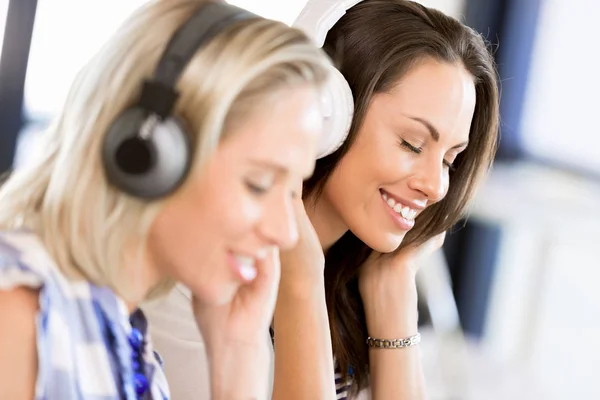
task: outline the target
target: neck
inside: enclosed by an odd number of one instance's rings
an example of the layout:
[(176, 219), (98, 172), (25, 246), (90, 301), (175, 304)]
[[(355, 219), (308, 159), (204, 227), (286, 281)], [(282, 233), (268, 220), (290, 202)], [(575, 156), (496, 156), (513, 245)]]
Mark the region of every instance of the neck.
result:
[(325, 252), (347, 232), (348, 228), (341, 217), (325, 196), (322, 195), (317, 198), (310, 196), (305, 200), (305, 205), (307, 214), (316, 232), (324, 252)]
[(120, 282), (128, 282), (124, 285), (118, 287), (120, 290), (116, 293), (125, 303), (131, 315), (147, 297), (152, 288), (156, 286), (160, 281), (161, 277), (156, 268), (154, 268), (148, 251), (142, 250), (136, 245), (127, 250), (124, 257), (124, 265), (126, 266), (123, 270)]

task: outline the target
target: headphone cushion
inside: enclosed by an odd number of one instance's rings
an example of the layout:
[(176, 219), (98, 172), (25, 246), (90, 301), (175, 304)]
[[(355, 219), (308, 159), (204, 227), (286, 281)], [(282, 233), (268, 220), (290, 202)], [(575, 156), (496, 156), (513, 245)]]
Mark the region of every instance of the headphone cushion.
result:
[(139, 107), (134, 107), (121, 114), (111, 125), (104, 140), (102, 152), (102, 159), (108, 181), (123, 191), (133, 196), (148, 199), (155, 199), (166, 195), (174, 191), (181, 183), (187, 174), (191, 161), (189, 136), (178, 119), (173, 117), (157, 121), (149, 135), (144, 140), (140, 135), (140, 130), (149, 117), (148, 112)]
[(332, 65), (328, 81), (322, 93), (321, 99), (325, 117), (323, 134), (318, 147), (317, 158), (319, 159), (331, 154), (337, 150), (343, 144), (347, 137), (350, 129), (354, 112), (354, 104), (352, 92), (346, 80), (340, 71)]

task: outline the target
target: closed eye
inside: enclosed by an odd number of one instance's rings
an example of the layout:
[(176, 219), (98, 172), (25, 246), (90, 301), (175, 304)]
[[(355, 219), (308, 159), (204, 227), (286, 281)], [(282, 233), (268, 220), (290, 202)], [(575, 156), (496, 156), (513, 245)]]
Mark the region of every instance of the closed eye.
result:
[(422, 150), (424, 150), (420, 147), (417, 147), (412, 145), (408, 142), (403, 139), (401, 139), (400, 144), (403, 147), (412, 152), (416, 154), (421, 154)]
[(259, 196), (263, 195), (267, 193), (269, 189), (269, 187), (265, 187), (260, 185), (258, 185), (250, 181), (246, 181), (245, 184), (249, 191), (253, 194), (257, 196)]
[(443, 162), (446, 167), (452, 172), (456, 170), (456, 168), (454, 164), (445, 160)]

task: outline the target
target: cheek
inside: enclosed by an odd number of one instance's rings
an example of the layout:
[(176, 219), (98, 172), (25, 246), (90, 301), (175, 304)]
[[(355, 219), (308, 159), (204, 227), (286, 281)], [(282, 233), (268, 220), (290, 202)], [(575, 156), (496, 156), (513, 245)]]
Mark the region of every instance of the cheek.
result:
[(217, 216), (216, 221), (226, 236), (228, 240), (239, 240), (245, 235), (251, 233), (262, 217), (263, 211), (259, 201), (252, 194), (240, 192), (241, 193), (229, 193), (227, 202), (220, 201), (213, 212)]
[(197, 225), (192, 229), (206, 238), (206, 242), (211, 243), (212, 246), (227, 247), (235, 246), (234, 242), (241, 239), (253, 229), (262, 214), (260, 203), (255, 196), (248, 192), (243, 183), (234, 177), (230, 177), (223, 174), (219, 179), (213, 179), (206, 185), (199, 187), (195, 196), (196, 200), (190, 207), (190, 212)]
[(210, 240), (210, 227), (215, 225), (206, 204), (200, 201), (195, 201), (196, 197), (193, 190), (188, 190), (185, 194), (180, 196), (168, 203), (158, 216), (153, 226), (154, 247), (160, 252), (159, 257), (168, 265), (178, 270), (184, 267), (192, 259), (200, 262), (202, 257), (206, 257), (206, 242)]
[(371, 135), (363, 135), (363, 137), (369, 137), (356, 142), (340, 165), (347, 171), (344, 175), (358, 183), (361, 191), (376, 189), (383, 185), (391, 184), (407, 177), (418, 168), (419, 157), (414, 156), (401, 148), (395, 137), (383, 133), (371, 132)]
[[(231, 272), (227, 256), (229, 251), (243, 249), (246, 240), (252, 237), (256, 224), (262, 216), (262, 209), (259, 202), (243, 188), (224, 193), (217, 186), (209, 187), (205, 185), (192, 188), (175, 201), (168, 203), (157, 217), (152, 227), (149, 244), (154, 263), (163, 271), (190, 288), (200, 297), (211, 303), (219, 303), (228, 293), (239, 285), (237, 277)], [(235, 185), (221, 183), (220, 187), (227, 187), (235, 189)]]

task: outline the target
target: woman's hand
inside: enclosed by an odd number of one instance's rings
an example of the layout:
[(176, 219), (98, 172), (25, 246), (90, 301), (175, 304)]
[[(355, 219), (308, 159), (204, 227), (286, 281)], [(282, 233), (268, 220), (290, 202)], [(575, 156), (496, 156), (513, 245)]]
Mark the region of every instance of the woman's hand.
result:
[(275, 304), (280, 274), (280, 264), (278, 250), (273, 247), (262, 259), (257, 261), (257, 275), (254, 280), (241, 286), (231, 302), (218, 306), (203, 305), (195, 296), (192, 301), (194, 314), (197, 324), (207, 345), (218, 347), (222, 344), (233, 343), (240, 343), (251, 345), (264, 342), (265, 335), (270, 325)]
[(299, 198), (294, 200), (295, 214), (299, 236), (296, 246), (292, 249), (281, 252), (281, 277), (280, 294), (295, 288), (302, 288), (306, 286), (314, 287), (316, 285), (322, 285), (325, 260), (323, 251), (317, 234), (306, 212), (303, 200)]
[[(364, 304), (368, 335), (380, 339), (393, 339), (406, 338), (416, 334), (418, 329), (417, 295), (415, 278), (421, 259), (440, 248), (446, 235), (442, 234), (419, 246), (410, 246), (389, 254), (373, 254), (361, 268), (359, 275), (359, 291)], [(421, 363), (420, 349), (418, 347), (396, 350), (369, 348), (371, 396), (375, 400), (386, 399), (426, 399), (425, 383)]]
[(294, 203), (299, 234), (299, 241), (294, 249), (281, 253), (281, 280), (274, 318), (274, 328), (275, 358), (273, 400), (320, 399), (327, 400), (336, 398), (333, 355), (325, 295), (324, 278), (324, 254), (318, 237), (307, 215), (301, 199), (296, 199)]
[(245, 399), (249, 398), (266, 399), (269, 366), (268, 331), (273, 316), (280, 275), (280, 266), (278, 250), (274, 247), (257, 264), (257, 275), (255, 279), (241, 287), (231, 302), (220, 306), (212, 306), (203, 304), (194, 296), (192, 303), (195, 319), (205, 341), (211, 376), (211, 399)]
[(429, 255), (441, 247), (445, 238), (445, 232), (418, 246), (409, 246), (389, 254), (373, 253), (361, 268), (359, 276), (359, 289), (365, 309), (368, 331), (370, 336), (385, 339), (403, 338), (417, 333), (417, 297), (415, 277), (420, 264), (419, 260)]

